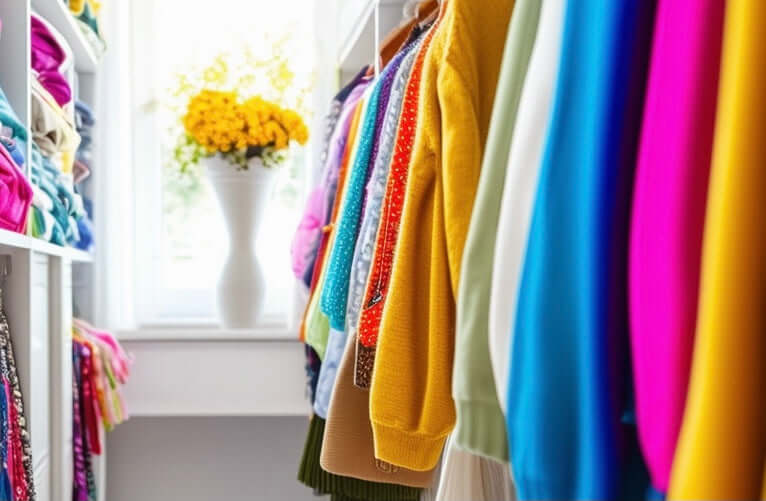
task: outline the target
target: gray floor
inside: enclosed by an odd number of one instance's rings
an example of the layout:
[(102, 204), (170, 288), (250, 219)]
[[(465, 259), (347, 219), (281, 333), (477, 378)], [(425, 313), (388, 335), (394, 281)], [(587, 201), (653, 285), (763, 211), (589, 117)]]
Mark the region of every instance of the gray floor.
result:
[(133, 418), (108, 435), (107, 466), (107, 501), (191, 501), (316, 500), (310, 490), (297, 483), (296, 476), (308, 422), (305, 417), (233, 417), (219, 418), (196, 417)]

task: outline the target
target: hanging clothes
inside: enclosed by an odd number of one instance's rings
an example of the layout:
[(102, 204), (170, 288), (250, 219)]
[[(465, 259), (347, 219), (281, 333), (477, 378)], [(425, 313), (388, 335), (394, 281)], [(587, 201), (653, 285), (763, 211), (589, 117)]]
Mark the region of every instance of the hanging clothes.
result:
[[(766, 492), (766, 408), (758, 391), (766, 385), (763, 302), (766, 234), (751, 223), (758, 212), (766, 152), (757, 135), (763, 128), (763, 49), (757, 37), (766, 14), (742, 0), (700, 2), (568, 0), (510, 0), (477, 7), (466, 0), (442, 1), (437, 22), (422, 38), (413, 19), (401, 26), (411, 36), (405, 47), (386, 47), (382, 73), (367, 82), (356, 104), (331, 134), (345, 143), (335, 167), (332, 195), (311, 198), (310, 211), (324, 213), (322, 236), (310, 257), (312, 294), (301, 325), (318, 371), (314, 409), (299, 475), (301, 481), (336, 500), (393, 501), (431, 495), (446, 438), (452, 432), (436, 497), (442, 501), (464, 499), (579, 500), (668, 498), (677, 499), (755, 499)], [(405, 38), (399, 30), (388, 37), (399, 45)]]
[[(376, 478), (365, 473), (366, 462), (362, 461), (353, 464), (353, 473), (355, 477), (336, 475), (331, 471), (345, 473), (343, 469), (325, 465), (327, 469), (323, 469), (320, 464), (320, 455), (332, 450), (332, 431), (325, 432), (325, 428), (332, 429), (332, 424), (315, 415), (311, 421), (299, 475), (301, 481), (323, 493), (330, 493), (333, 499), (365, 499), (385, 501), (394, 501), (398, 499), (418, 499), (421, 489), (409, 486), (392, 483), (391, 475), (383, 475), (380, 481), (369, 481)], [(338, 392), (333, 386), (338, 386), (336, 377), (337, 365), (343, 352), (343, 346), (336, 347), (346, 339), (347, 331), (338, 329), (329, 329), (328, 341), (317, 390), (315, 411), (330, 403), (330, 396)], [(381, 85), (378, 105), (391, 101), (392, 81), (397, 71), (395, 66), (403, 63), (402, 57), (394, 58), (393, 65), (388, 65), (380, 79), (374, 85)], [(355, 161), (360, 142), (349, 138), (349, 146), (345, 154), (342, 178), (349, 178), (353, 169), (369, 169), (370, 165)], [(373, 144), (370, 150), (370, 164), (374, 165), (381, 146), (375, 144), (382, 131), (383, 120), (378, 121), (378, 112), (373, 129)], [(367, 393), (363, 392), (362, 414), (354, 414), (354, 424), (361, 424), (361, 431), (366, 427), (371, 438), (366, 401)], [(339, 187), (334, 213), (340, 211), (348, 194), (347, 189)], [(367, 110), (360, 108), (355, 119), (356, 123), (350, 132), (355, 135), (355, 129), (362, 121)], [(360, 208), (366, 214), (371, 200), (362, 193)], [(348, 376), (343, 379), (354, 391), (362, 391), (353, 387), (353, 378)], [(345, 363), (353, 372), (353, 350), (350, 359)], [(362, 443), (372, 449), (372, 438)], [(360, 409), (351, 402), (351, 410)], [(355, 337), (348, 337), (349, 343), (355, 341)], [(328, 246), (331, 250), (334, 244), (333, 239)], [(411, 34), (417, 38), (417, 29)], [(415, 477), (425, 477), (416, 473)], [(374, 461), (371, 451), (369, 457)], [(370, 177), (365, 171), (365, 178)], [(325, 444), (326, 438), (330, 445)]]
[(13, 499), (13, 490), (12, 485), (13, 471), (12, 467), (13, 463), (11, 455), (10, 433), (10, 394), (5, 380), (3, 378), (3, 386), (0, 392), (0, 460), (4, 466), (0, 470), (0, 500), (9, 501)]
[(3, 302), (4, 291), (0, 288), (0, 371), (2, 375), (6, 398), (8, 403), (8, 435), (2, 438), (8, 442), (8, 461), (7, 465), (11, 487), (13, 492), (13, 501), (34, 501), (36, 497), (31, 443), (18, 374), (8, 320), (5, 314)]
[(340, 367), (327, 419), (322, 449), (321, 464), (324, 469), (334, 474), (348, 476), (364, 480), (422, 488), (431, 486), (434, 481), (434, 471), (414, 471), (391, 464), (377, 458), (374, 452), (373, 433), (369, 418), (369, 392), (353, 385), (355, 340), (349, 336)]
[[(333, 328), (330, 332), (330, 339), (324, 365), (340, 363), (334, 382), (323, 440), (320, 462), (324, 470), (331, 473), (373, 482), (399, 485), (418, 488), (429, 487), (433, 484), (433, 472), (415, 472), (385, 464), (375, 458), (372, 432), (369, 420), (369, 392), (354, 386), (356, 336)], [(378, 155), (390, 158), (390, 153), (384, 153), (382, 147), (391, 148), (393, 143), (380, 136), (384, 129), (382, 114), (388, 114), (389, 103), (394, 105), (392, 116), (388, 117), (389, 127), (395, 127), (398, 121), (395, 114), (402, 105), (401, 95), (414, 74), (410, 74), (415, 60), (424, 49), (420, 42), (430, 39), (433, 27), (422, 41), (414, 32), (415, 37), (385, 68), (375, 85), (375, 91), (381, 91), (378, 106), (382, 107), (376, 118), (380, 117), (374, 128), (370, 160), (355, 164), (359, 178), (369, 169), (373, 169), (367, 188), (361, 225), (366, 232), (375, 233), (376, 228), (370, 228), (370, 218), (373, 211), (379, 210), (381, 194), (370, 193), (371, 183), (385, 183), (375, 168), (384, 169), (378, 162)], [(363, 280), (359, 287), (349, 286), (349, 293), (346, 329), (353, 333), (354, 315), (361, 306), (361, 293), (365, 284)], [(355, 242), (356, 251), (352, 257), (352, 267), (356, 274), (360, 274), (358, 254), (364, 242)], [(410, 489), (402, 494), (419, 495), (419, 489)], [(356, 283), (356, 277), (350, 276), (350, 282)], [(392, 96), (395, 84), (397, 89), (396, 95)], [(396, 85), (394, 80), (400, 70)], [(327, 373), (323, 370), (322, 378)], [(388, 490), (395, 490), (393, 485)]]
[(91, 473), (90, 455), (87, 446), (87, 438), (83, 432), (84, 418), (82, 407), (84, 403), (81, 399), (82, 378), (81, 365), (82, 358), (90, 355), (81, 345), (73, 345), (73, 395), (72, 399), (73, 405), (73, 464), (74, 468), (72, 497), (73, 501), (89, 501), (91, 497), (95, 498), (95, 492), (90, 491), (93, 486), (89, 480)]
[(495, 238), (508, 155), (513, 134), (517, 108), (536, 35), (542, 0), (515, 0), (503, 56), (477, 193), (464, 248), (460, 282), (457, 298), (454, 365), (452, 380), (452, 396), (455, 401), (457, 417), (454, 444), (468, 451), (504, 462), (509, 461), (504, 418), (498, 400), (489, 354), (488, 327), (489, 298)]
[(752, 500), (764, 495), (766, 456), (766, 401), (763, 390), (766, 386), (766, 230), (761, 217), (764, 205), (763, 190), (766, 185), (766, 143), (762, 135), (766, 126), (766, 46), (762, 37), (766, 26), (766, 3), (741, 0), (731, 0), (726, 3), (723, 45), (711, 171), (705, 222), (697, 326), (691, 376), (681, 432), (673, 463), (668, 498), (682, 500), (705, 499)]
[(633, 162), (623, 156), (631, 135), (637, 138), (640, 116), (631, 117), (631, 81), (646, 67), (648, 44), (642, 48), (644, 24), (651, 25), (653, 7), (650, 2), (610, 2), (570, 0), (567, 7), (556, 95), (539, 179), (514, 322), (513, 346), (507, 414), (513, 473), (520, 499), (553, 499), (588, 500), (617, 499), (623, 477), (623, 432), (621, 422), (625, 395), (624, 374), (628, 373), (626, 320), (607, 306), (620, 288), (620, 257), (612, 251), (626, 246), (627, 240), (616, 225), (627, 219), (629, 205), (619, 196), (625, 179), (632, 176)]
[(72, 375), (73, 463), (74, 467), (73, 484), (73, 501), (96, 501), (98, 497), (92, 456), (102, 454), (103, 447), (101, 438), (104, 432), (110, 431), (129, 417), (121, 389), (129, 377), (132, 358), (126, 353), (112, 334), (95, 328), (82, 320), (74, 318), (72, 332)]
[(305, 333), (305, 340), (317, 353), (320, 359), (324, 359), (329, 330), (329, 322), (327, 318), (322, 312), (319, 304), (325, 278), (325, 264), (327, 257), (326, 252), (333, 247), (335, 234), (334, 225), (338, 215), (346, 184), (346, 180), (349, 162), (353, 162), (353, 158), (359, 123), (365, 104), (362, 98), (363, 91), (359, 102), (354, 106), (353, 117), (350, 125), (348, 138), (345, 146), (338, 176), (338, 182), (329, 225), (324, 232), (317, 259), (322, 259), (315, 268), (316, 281), (312, 277), (312, 287), (313, 291), (304, 317)]
[[(366, 187), (366, 205), (362, 219), (352, 262), (349, 289), (346, 320), (346, 328), (351, 336), (357, 337), (359, 321), (364, 304), (366, 286), (371, 272), (376, 237), (378, 233), (395, 146), (398, 136), (404, 132), (399, 130), (401, 115), (406, 102), (411, 106), (411, 93), (405, 98), (410, 81), (416, 82), (418, 77), (413, 78), (413, 68), (417, 59), (432, 35), (428, 34), (417, 37), (402, 50), (400, 63), (393, 80), (388, 104), (379, 131), (378, 153), (374, 158), (372, 173)], [(369, 381), (374, 360), (374, 347), (368, 347), (357, 341), (356, 348), (354, 383), (361, 388), (369, 388)], [(391, 64), (397, 64), (396, 58)]]
[[(320, 394), (320, 402), (314, 407), (321, 416), (326, 417), (331, 392), (346, 342), (347, 333), (354, 332), (361, 300), (361, 296), (357, 294), (359, 288), (363, 288), (366, 275), (364, 271), (359, 269), (358, 253), (354, 252), (349, 273), (347, 290), (348, 294), (346, 320), (343, 329), (330, 328), (324, 363), (320, 375), (320, 383), (322, 390)], [(412, 48), (416, 46), (413, 41), (412, 45), (405, 47), (386, 67), (375, 84), (376, 90), (380, 90), (380, 101), (379, 106), (386, 108), (391, 98), (392, 83), (397, 76), (400, 66)], [(374, 126), (371, 156), (369, 162), (356, 162), (354, 168), (359, 170), (358, 176), (366, 176), (366, 170), (375, 164), (378, 151), (383, 120), (382, 119)], [(365, 215), (380, 208), (376, 197), (372, 197), (370, 210), (365, 210)], [(407, 73), (399, 75), (401, 81), (406, 82), (411, 64), (406, 64), (401, 68)], [(349, 245), (355, 245), (357, 250), (362, 245), (361, 241), (352, 243), (357, 233), (353, 237), (349, 236)], [(386, 114), (385, 110), (375, 115), (379, 117)], [(361, 278), (361, 285), (356, 284), (364, 273), (365, 278)], [(366, 235), (367, 227), (363, 227), (364, 232), (359, 235)], [(347, 217), (354, 217), (348, 213)]]
[[(332, 155), (333, 162), (337, 162), (338, 150), (343, 148), (344, 144), (338, 144), (339, 140), (336, 131), (339, 123), (347, 123), (349, 112), (349, 107), (345, 106), (347, 102), (352, 96), (353, 91), (364, 77), (368, 67), (365, 67), (334, 97), (325, 120), (325, 132), (322, 141), (322, 150), (320, 161), (322, 168), (321, 178), (317, 186), (308, 197), (301, 220), (296, 230), (291, 246), (292, 268), (296, 278), (303, 281), (306, 287), (310, 287), (313, 271), (322, 234), (322, 227), (327, 224), (328, 210), (328, 198), (335, 195), (329, 195), (329, 191), (334, 191), (331, 180), (333, 168), (328, 163)], [(340, 141), (345, 141), (345, 134)], [(348, 102), (350, 106), (353, 101)]]
[(454, 446), (454, 436), (449, 442), (448, 448), (449, 452), (444, 461), (436, 501), (515, 501), (515, 489), (506, 464), (484, 457), (478, 456)]
[[(376, 240), (372, 253), (370, 268), (362, 298), (363, 304), (357, 323), (359, 344), (364, 347), (357, 351), (355, 375), (356, 384), (363, 388), (369, 388), (375, 359), (375, 350), (382, 312), (390, 280), (393, 262), (393, 252), (401, 218), (401, 205), (406, 184), (417, 123), (417, 114), (424, 61), (438, 27), (434, 27), (426, 36), (421, 46), (418, 50), (404, 96), (393, 149), (391, 162), (379, 219)], [(443, 19), (443, 9), (436, 23), (441, 23)]]
[(442, 5), (444, 18), (435, 35), (424, 64), (420, 93), (418, 127), (412, 154), (412, 171), (408, 176), (402, 209), (403, 213), (388, 297), (383, 312), (372, 381), (370, 411), (375, 441), (375, 455), (379, 459), (401, 467), (419, 471), (431, 470), (438, 462), (447, 436), (454, 426), (455, 412), (451, 394), (451, 377), (454, 346), (455, 296), (458, 286), (463, 248), (478, 178), (512, 5), (511, 1), (496, 1), (477, 8), (474, 3), (466, 0), (450, 0)]
[(353, 164), (351, 166), (335, 235), (336, 239), (326, 265), (326, 277), (320, 297), (320, 307), (322, 312), (328, 316), (330, 328), (343, 332), (345, 325), (350, 270), (360, 219), (360, 214), (371, 154), (375, 140), (375, 127), (383, 79), (378, 79), (371, 88), (360, 125), (359, 137)]
[(506, 409), (509, 366), (516, 296), (527, 238), (544, 146), (544, 140), (547, 133), (561, 51), (561, 42), (566, 1), (544, 2), (541, 9), (538, 32), (530, 60), (529, 67), (518, 107), (517, 124), (510, 147), (497, 231), (492, 272), (489, 314), (489, 350), (499, 404), (504, 413)]
[(631, 336), (639, 436), (655, 489), (666, 493), (686, 396), (695, 328), (702, 238), (715, 114), (724, 8), (724, 3), (718, 0), (684, 2), (660, 0), (656, 20), (651, 64), (638, 160), (631, 227), (630, 256), (630, 300)]

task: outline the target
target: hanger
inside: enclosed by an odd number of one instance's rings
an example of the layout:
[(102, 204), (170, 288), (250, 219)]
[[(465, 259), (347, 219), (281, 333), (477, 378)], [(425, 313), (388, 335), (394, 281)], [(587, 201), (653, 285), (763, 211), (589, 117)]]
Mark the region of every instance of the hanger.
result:
[(426, 0), (418, 4), (416, 11), (416, 17), (422, 28), (437, 18), (441, 1), (439, 0)]
[[(380, 67), (384, 67), (405, 45), (416, 26), (422, 26), (438, 13), (439, 1), (435, 0), (419, 0), (415, 7), (415, 11), (413, 17), (407, 20), (402, 24), (390, 32), (382, 42), (379, 53), (380, 63)], [(374, 70), (371, 68), (368, 72), (368, 76), (372, 75)]]
[[(428, 15), (420, 21), (420, 27), (423, 28), (435, 22), (439, 15), (439, 8), (434, 8)], [(437, 7), (439, 5), (437, 1)]]

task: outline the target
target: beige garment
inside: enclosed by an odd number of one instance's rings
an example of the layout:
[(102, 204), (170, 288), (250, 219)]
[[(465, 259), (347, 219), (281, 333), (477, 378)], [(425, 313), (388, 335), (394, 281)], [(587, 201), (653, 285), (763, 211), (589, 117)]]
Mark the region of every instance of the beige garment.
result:
[(51, 157), (61, 155), (62, 159), (59, 166), (64, 173), (71, 173), (74, 159), (74, 155), (81, 141), (71, 117), (58, 104), (50, 94), (36, 79), (32, 77), (31, 110), (31, 128), (33, 139), (44, 155)]
[(434, 470), (423, 472), (415, 472), (380, 461), (375, 458), (372, 429), (369, 416), (369, 391), (354, 386), (355, 350), (356, 335), (349, 335), (339, 368), (327, 416), (320, 462), (323, 469), (334, 474), (370, 481), (397, 484), (414, 487), (432, 487), (435, 477)]
[(436, 501), (515, 501), (515, 490), (508, 465), (491, 459), (475, 455), (456, 447), (453, 436), (449, 441), (442, 468)]

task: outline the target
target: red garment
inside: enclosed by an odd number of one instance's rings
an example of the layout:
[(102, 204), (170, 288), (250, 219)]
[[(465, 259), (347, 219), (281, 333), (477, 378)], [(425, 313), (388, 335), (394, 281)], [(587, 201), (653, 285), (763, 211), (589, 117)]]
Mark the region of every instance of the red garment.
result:
[(359, 322), (359, 339), (365, 347), (374, 347), (377, 341), (383, 309), (389, 286), (393, 264), (395, 247), (401, 221), (408, 171), (415, 137), (421, 76), (426, 53), (436, 29), (431, 29), (425, 37), (414, 64), (407, 87), (399, 123), (393, 158), (388, 178), (385, 198), (383, 203), (374, 256), (368, 280), (364, 303)]
[(94, 391), (96, 383), (96, 375), (93, 369), (93, 362), (92, 358), (99, 355), (98, 351), (90, 342), (83, 342), (88, 347), (90, 355), (81, 359), (82, 386), (83, 394), (85, 402), (82, 402), (85, 415), (85, 423), (87, 431), (87, 438), (90, 451), (94, 454), (100, 455), (102, 450), (100, 440), (99, 426), (97, 418), (97, 412), (94, 407), (98, 405), (96, 393)]
[[(19, 422), (19, 418), (17, 408), (12, 398), (9, 402), (9, 433), (8, 460), (13, 462), (11, 483), (13, 490), (13, 495), (14, 501), (28, 501), (28, 490), (27, 479), (25, 473), (25, 467), (23, 463), (23, 448), (21, 438), (22, 431)], [(4, 384), (11, 386), (6, 381)]]

